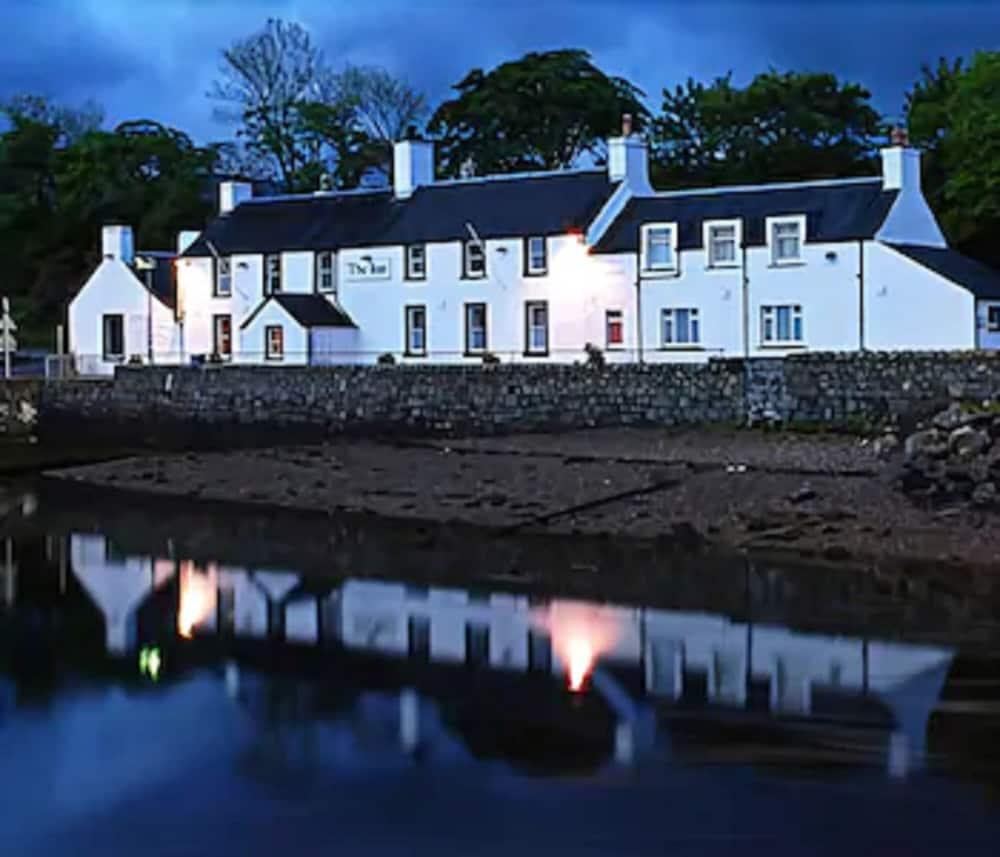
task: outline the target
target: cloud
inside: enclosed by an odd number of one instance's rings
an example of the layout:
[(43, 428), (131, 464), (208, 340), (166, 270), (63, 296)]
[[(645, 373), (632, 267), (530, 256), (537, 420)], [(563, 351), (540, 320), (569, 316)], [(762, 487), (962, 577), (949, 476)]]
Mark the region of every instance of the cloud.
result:
[(768, 2), (568, 2), (564, 0), (513, 0), (504, 4), (434, 0), (367, 2), (351, 0), (286, 0), (282, 2), (238, 2), (234, 0), (35, 0), (0, 0), (0, 14), (6, 22), (5, 49), (0, 55), (0, 97), (19, 92), (40, 92), (72, 104), (92, 96), (106, 107), (110, 122), (136, 117), (153, 118), (183, 128), (202, 141), (226, 136), (230, 130), (212, 120), (212, 103), (204, 96), (214, 78), (221, 48), (259, 28), (269, 16), (296, 20), (308, 27), (335, 67), (348, 62), (382, 65), (424, 89), (433, 103), (449, 96), (449, 87), (474, 67), (488, 68), (532, 50), (574, 47), (588, 48), (604, 71), (628, 77), (646, 91), (651, 107), (658, 107), (662, 88), (692, 77), (706, 79), (731, 71), (741, 83), (765, 68), (829, 70), (869, 87), (879, 108), (894, 115), (924, 62), (999, 47), (1000, 6), (986, 2)]

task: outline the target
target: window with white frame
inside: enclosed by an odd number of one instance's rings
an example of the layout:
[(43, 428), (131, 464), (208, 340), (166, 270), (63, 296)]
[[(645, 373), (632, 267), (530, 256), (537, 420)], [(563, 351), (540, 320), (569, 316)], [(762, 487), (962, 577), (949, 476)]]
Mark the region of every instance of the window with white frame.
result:
[(232, 291), (232, 262), (231, 257), (218, 257), (215, 261), (215, 287), (214, 294), (218, 297), (227, 297), (231, 295)]
[(663, 347), (696, 346), (700, 343), (700, 329), (699, 310), (695, 308), (668, 308), (661, 311), (661, 343)]
[(804, 226), (804, 218), (800, 217), (774, 218), (768, 220), (769, 241), (771, 252), (771, 262), (776, 265), (797, 263), (802, 261), (802, 250)]
[(644, 224), (641, 229), (641, 268), (647, 272), (672, 272), (677, 270), (676, 250), (677, 236), (676, 224)]
[(990, 332), (1000, 332), (1000, 306), (995, 305), (987, 307), (987, 330)]
[(487, 305), (483, 303), (470, 303), (465, 305), (465, 350), (467, 354), (483, 354), (488, 348), (487, 326)]
[(426, 307), (414, 305), (405, 307), (405, 355), (410, 356), (425, 356), (427, 352), (427, 326)]
[(267, 360), (282, 360), (284, 355), (284, 346), (283, 327), (279, 325), (270, 325), (265, 327), (265, 356)]
[(537, 276), (545, 274), (547, 270), (547, 251), (546, 238), (543, 236), (533, 236), (526, 239), (525, 254), (526, 263), (525, 266), (525, 274)]
[(547, 355), (549, 350), (549, 327), (547, 302), (541, 301), (534, 301), (525, 303), (525, 353), (529, 355)]
[(406, 263), (405, 268), (407, 280), (422, 280), (426, 278), (426, 246), (423, 244), (415, 244), (406, 246)]
[(802, 309), (800, 305), (761, 306), (761, 341), (765, 344), (799, 344), (804, 341)]
[(622, 348), (624, 345), (624, 319), (622, 310), (606, 310), (606, 348), (611, 349)]
[(266, 254), (263, 260), (264, 294), (269, 295), (281, 292), (281, 258), (280, 254)]
[(316, 267), (315, 278), (317, 291), (325, 293), (336, 293), (335, 266), (335, 254), (331, 251), (321, 251), (316, 253)]
[(729, 221), (725, 222), (708, 222), (705, 227), (705, 243), (707, 254), (707, 263), (709, 267), (733, 267), (739, 264), (738, 255), (740, 235), (738, 221)]
[(485, 245), (480, 240), (470, 240), (464, 243), (464, 276), (467, 278), (482, 278), (486, 276), (486, 266)]

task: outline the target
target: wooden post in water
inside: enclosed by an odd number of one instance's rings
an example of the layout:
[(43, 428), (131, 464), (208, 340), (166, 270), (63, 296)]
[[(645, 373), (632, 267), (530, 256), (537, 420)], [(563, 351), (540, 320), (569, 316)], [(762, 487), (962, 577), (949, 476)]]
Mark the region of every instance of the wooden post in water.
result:
[(13, 558), (13, 542), (11, 537), (5, 538), (4, 561), (4, 596), (5, 602), (8, 607), (12, 607), (14, 603), (15, 593), (15, 570)]

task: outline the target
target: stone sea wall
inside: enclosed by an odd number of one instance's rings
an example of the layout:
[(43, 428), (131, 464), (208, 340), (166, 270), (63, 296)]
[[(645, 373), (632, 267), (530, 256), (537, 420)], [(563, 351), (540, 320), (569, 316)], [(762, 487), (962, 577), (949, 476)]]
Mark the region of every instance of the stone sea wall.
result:
[(702, 364), (609, 365), (379, 366), (351, 367), (121, 367), (113, 381), (67, 381), (47, 383), (40, 393), (40, 431), (64, 436), (84, 429), (112, 440), (172, 439), (221, 446), (246, 438), (258, 442), (271, 432), (280, 439), (308, 439), (339, 433), (415, 436), (433, 434), (491, 434), (533, 431), (555, 431), (600, 426), (662, 426), (774, 422), (861, 430), (892, 422), (918, 421), (954, 399), (982, 401), (1000, 396), (1000, 355), (977, 353), (939, 353), (808, 354), (780, 360), (715, 360)]
[(37, 420), (42, 382), (35, 380), (0, 380), (0, 437), (16, 437), (30, 435), (34, 431)]

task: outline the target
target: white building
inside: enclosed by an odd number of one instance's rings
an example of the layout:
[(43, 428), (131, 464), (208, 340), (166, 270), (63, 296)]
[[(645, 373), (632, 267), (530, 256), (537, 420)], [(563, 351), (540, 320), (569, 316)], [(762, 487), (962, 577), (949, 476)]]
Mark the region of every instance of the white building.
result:
[(405, 362), (479, 362), (487, 352), (508, 361), (570, 362), (581, 359), (588, 342), (603, 349), (610, 361), (703, 360), (713, 356), (783, 355), (800, 351), (1000, 348), (1000, 274), (949, 249), (920, 189), (919, 152), (900, 144), (883, 150), (881, 177), (656, 192), (649, 186), (646, 144), (637, 134), (609, 140), (608, 168), (434, 181), (432, 143), (411, 139), (396, 144), (393, 188), (252, 198), (249, 184), (223, 183), (218, 214), (200, 235), (181, 233), (176, 260), (134, 253), (128, 227), (106, 227), (103, 262), (69, 307), (70, 346), (83, 373), (106, 373), (132, 357), (155, 363), (187, 362), (199, 356), (262, 364), (372, 363), (386, 352)]

